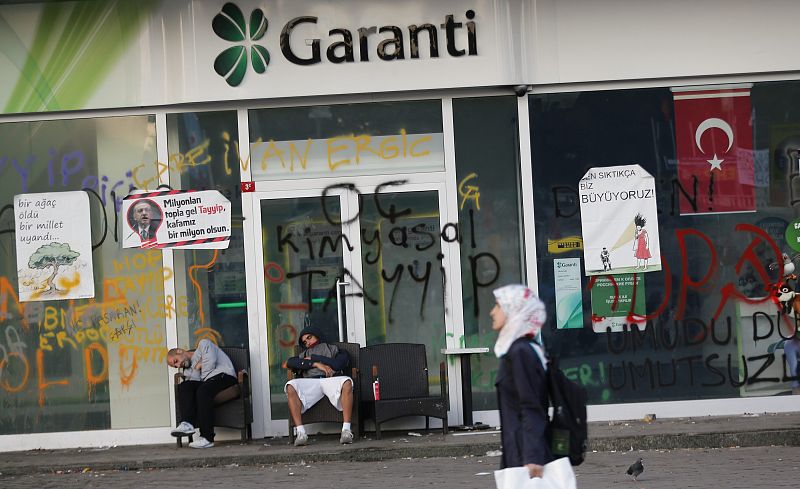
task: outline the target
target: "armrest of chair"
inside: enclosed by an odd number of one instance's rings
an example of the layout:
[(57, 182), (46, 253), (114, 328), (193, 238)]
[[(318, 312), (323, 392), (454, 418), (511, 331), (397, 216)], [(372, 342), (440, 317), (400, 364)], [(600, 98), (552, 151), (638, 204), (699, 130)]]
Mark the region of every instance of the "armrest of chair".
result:
[(352, 386), (354, 397), (355, 402), (360, 402), (360, 385), (359, 370), (356, 366), (351, 368), (350, 377), (352, 380)]
[(444, 398), (447, 403), (447, 409), (449, 410), (450, 407), (449, 402), (448, 387), (447, 389), (448, 384), (447, 373), (447, 367), (445, 362), (440, 362), (440, 381), (442, 397)]
[(246, 398), (249, 397), (250, 393), (249, 375), (247, 371), (243, 369), (237, 372), (237, 379), (242, 397)]
[(243, 413), (244, 413), (244, 426), (242, 433), (242, 439), (249, 439), (253, 436), (249, 424), (253, 422), (253, 411), (251, 397), (251, 387), (249, 379), (249, 374), (247, 370), (243, 369), (237, 372), (237, 376)]

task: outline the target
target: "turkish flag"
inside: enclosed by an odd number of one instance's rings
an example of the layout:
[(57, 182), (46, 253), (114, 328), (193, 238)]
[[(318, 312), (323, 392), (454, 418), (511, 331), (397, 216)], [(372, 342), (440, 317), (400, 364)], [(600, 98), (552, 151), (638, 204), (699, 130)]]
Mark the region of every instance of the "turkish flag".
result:
[(756, 210), (750, 91), (750, 85), (739, 85), (729, 88), (673, 88), (678, 166), (678, 180), (682, 189), (678, 194), (681, 215), (736, 212), (752, 212)]

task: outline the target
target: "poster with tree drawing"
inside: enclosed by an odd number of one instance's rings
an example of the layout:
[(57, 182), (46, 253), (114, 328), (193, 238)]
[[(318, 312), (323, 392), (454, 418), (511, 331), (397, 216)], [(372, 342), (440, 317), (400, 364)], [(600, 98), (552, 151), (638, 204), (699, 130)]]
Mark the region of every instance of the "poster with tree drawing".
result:
[(587, 276), (652, 272), (661, 270), (658, 220), (654, 178), (638, 164), (620, 166), (591, 168), (578, 183), (579, 191), (584, 250), (585, 272)]
[(88, 195), (81, 191), (33, 194), (20, 194), (14, 196), (15, 229), (19, 295), (20, 301), (33, 301), (77, 299), (94, 297), (94, 285), (89, 204)]

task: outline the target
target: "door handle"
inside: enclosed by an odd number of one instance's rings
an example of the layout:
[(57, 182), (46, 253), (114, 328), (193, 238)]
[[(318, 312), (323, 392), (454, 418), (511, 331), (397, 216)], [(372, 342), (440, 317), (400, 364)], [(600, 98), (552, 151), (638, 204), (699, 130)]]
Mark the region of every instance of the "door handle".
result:
[(337, 314), (338, 327), (339, 331), (339, 341), (344, 343), (344, 329), (342, 319), (342, 300), (341, 287), (344, 286), (350, 285), (350, 282), (345, 280), (342, 278), (337, 278), (336, 283)]

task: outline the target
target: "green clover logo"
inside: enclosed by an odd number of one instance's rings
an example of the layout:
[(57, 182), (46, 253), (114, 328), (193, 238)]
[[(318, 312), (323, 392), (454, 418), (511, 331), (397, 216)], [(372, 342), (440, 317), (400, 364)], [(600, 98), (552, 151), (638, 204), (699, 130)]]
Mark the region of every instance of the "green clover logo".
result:
[(254, 9), (250, 15), (249, 32), (249, 42), (247, 36), (247, 27), (243, 13), (236, 4), (228, 2), (223, 6), (220, 13), (215, 16), (212, 22), (212, 28), (219, 37), (227, 41), (242, 43), (246, 45), (237, 45), (226, 49), (217, 56), (214, 63), (214, 69), (218, 75), (222, 76), (230, 86), (235, 87), (241, 83), (247, 70), (248, 46), (250, 47), (250, 56), (254, 70), (261, 75), (266, 71), (271, 56), (266, 48), (252, 42), (261, 40), (264, 36), (268, 27), (268, 21), (261, 9)]

